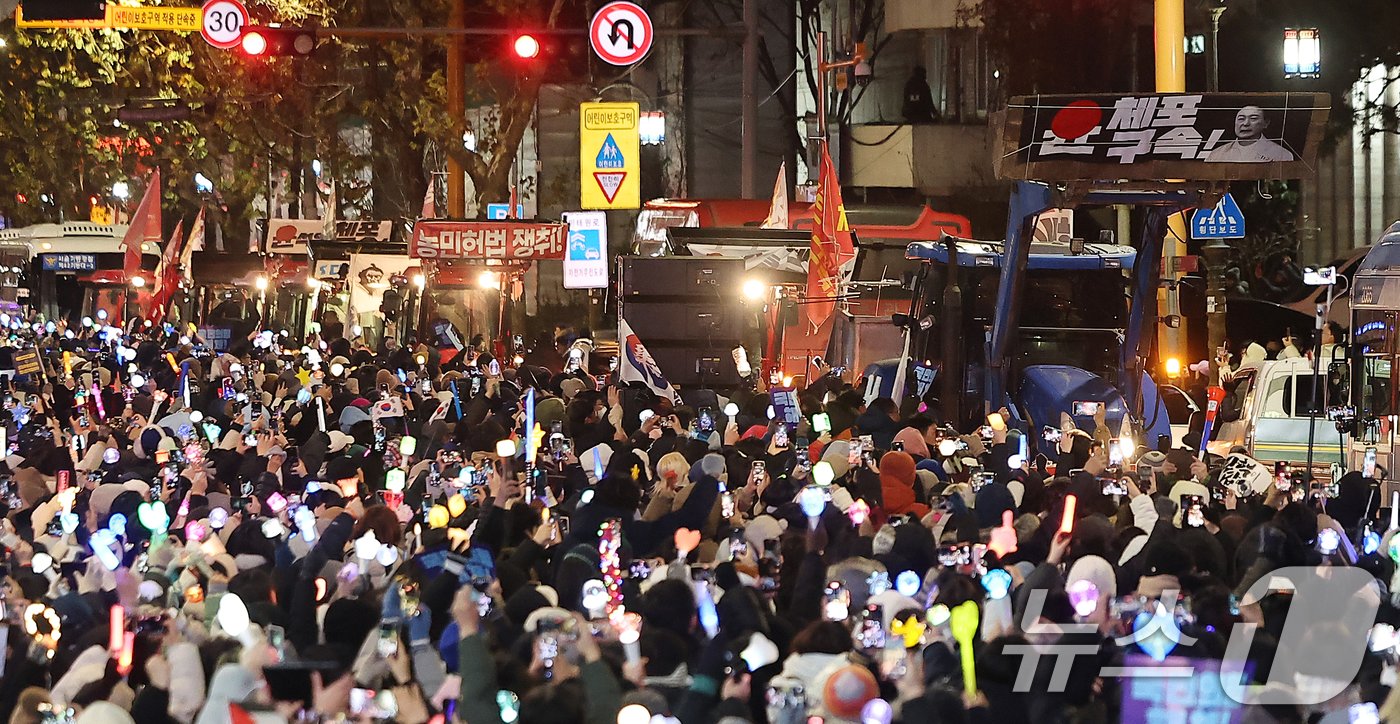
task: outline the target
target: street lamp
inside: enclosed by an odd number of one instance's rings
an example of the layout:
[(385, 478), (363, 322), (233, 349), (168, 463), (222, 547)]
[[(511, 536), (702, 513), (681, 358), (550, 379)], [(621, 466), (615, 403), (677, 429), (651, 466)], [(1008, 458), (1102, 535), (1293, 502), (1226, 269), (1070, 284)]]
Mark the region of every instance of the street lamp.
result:
[(117, 181), (112, 184), (111, 195), (115, 198), (124, 201), (128, 200), (130, 195), (128, 182), (123, 181)]
[(1320, 76), (1320, 35), (1317, 28), (1285, 28), (1284, 33), (1284, 73), (1286, 78), (1314, 78)]

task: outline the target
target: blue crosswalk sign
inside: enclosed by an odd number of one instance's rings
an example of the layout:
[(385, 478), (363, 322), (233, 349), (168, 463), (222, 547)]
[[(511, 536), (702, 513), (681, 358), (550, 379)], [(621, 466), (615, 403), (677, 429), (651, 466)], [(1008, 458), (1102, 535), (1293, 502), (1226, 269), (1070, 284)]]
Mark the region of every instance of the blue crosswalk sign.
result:
[(625, 160), (622, 151), (610, 132), (601, 147), (597, 155), (595, 164), (598, 169), (622, 169), (625, 165)]
[(1246, 234), (1245, 220), (1242, 210), (1230, 194), (1226, 193), (1214, 208), (1208, 209), (1199, 209), (1194, 212), (1191, 227), (1191, 238), (1196, 239), (1222, 239), (1243, 238)]

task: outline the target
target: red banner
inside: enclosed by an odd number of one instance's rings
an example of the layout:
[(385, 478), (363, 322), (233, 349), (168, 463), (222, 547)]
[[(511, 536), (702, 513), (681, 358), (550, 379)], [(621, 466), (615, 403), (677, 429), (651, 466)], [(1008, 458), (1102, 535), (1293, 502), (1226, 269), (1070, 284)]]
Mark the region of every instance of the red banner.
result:
[(415, 224), (409, 247), (409, 255), (414, 258), (435, 259), (563, 259), (568, 227), (561, 223), (540, 223), (513, 221), (420, 221)]
[(841, 264), (855, 257), (836, 170), (827, 150), (823, 146), (817, 193), (812, 207), (813, 225), (808, 264), (806, 295), (809, 301), (805, 304), (808, 318), (813, 325), (820, 326), (834, 311), (836, 298), (839, 293), (840, 272)]

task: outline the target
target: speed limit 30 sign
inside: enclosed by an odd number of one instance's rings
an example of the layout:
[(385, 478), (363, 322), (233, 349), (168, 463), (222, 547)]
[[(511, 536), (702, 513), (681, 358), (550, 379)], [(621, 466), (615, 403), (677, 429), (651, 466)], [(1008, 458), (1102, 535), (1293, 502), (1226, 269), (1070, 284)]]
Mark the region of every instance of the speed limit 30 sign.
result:
[(246, 7), (238, 0), (209, 0), (203, 7), (201, 34), (210, 45), (222, 49), (234, 48), (240, 43), (243, 33), (243, 28), (249, 24), (249, 16)]
[(651, 48), (654, 38), (652, 22), (645, 10), (632, 2), (618, 1), (606, 4), (598, 10), (591, 21), (589, 34), (591, 46), (600, 59), (612, 65), (625, 66), (635, 64), (644, 58)]

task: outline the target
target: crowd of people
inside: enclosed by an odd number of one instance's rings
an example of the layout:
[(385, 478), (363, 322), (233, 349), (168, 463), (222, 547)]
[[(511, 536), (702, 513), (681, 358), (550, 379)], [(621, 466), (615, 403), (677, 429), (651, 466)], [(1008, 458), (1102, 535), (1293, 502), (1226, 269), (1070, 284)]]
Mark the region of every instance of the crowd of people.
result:
[[(828, 375), (797, 391), (667, 394), (578, 370), (514, 365), (485, 351), (403, 346), (376, 352), (341, 338), (300, 343), (264, 330), (215, 353), (190, 330), (148, 326), (133, 333), (87, 319), (83, 325), (10, 325), (20, 369), (4, 390), (3, 639), (0, 708), (12, 722), (219, 722), (361, 720), (619, 724), (739, 722), (1370, 721), (1396, 718), (1392, 586), (1395, 550), (1376, 483), (1355, 473), (1325, 484), (1283, 470), (1260, 481), (1245, 456), (1213, 457), (1187, 449), (1148, 450), (1079, 417), (1031, 431), (1003, 409), (976, 430), (953, 429), (932, 404), (909, 410)], [(1295, 696), (1244, 705), (1220, 694), (1225, 677), (1153, 678), (1153, 665), (1223, 661), (1241, 629), (1253, 632), (1237, 676)], [(1366, 574), (1335, 618), (1291, 631), (1289, 595), (1258, 596), (1259, 587), (1307, 589), (1301, 571), (1320, 571), (1333, 588), (1350, 585), (1341, 570)], [(1371, 631), (1360, 665), (1314, 654), (1291, 679), (1271, 663), (1284, 651), (1323, 652), (1349, 629)]]

